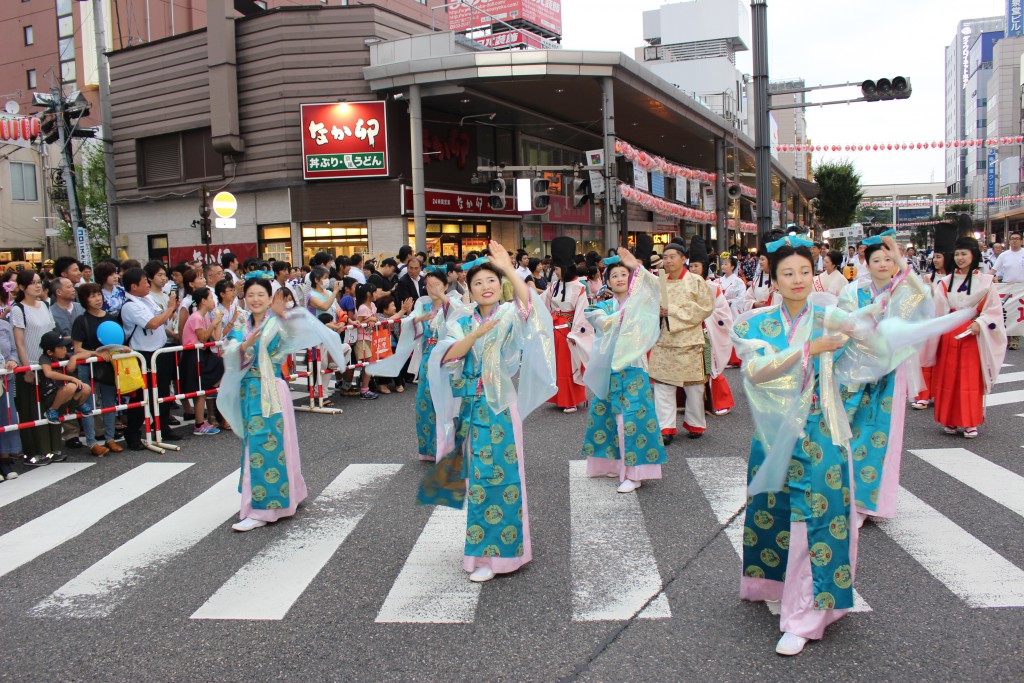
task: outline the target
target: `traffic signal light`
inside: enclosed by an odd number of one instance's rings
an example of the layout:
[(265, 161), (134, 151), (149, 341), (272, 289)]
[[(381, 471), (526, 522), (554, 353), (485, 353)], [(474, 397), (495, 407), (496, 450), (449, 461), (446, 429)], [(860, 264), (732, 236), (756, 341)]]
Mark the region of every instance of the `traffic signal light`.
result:
[(56, 116), (48, 116), (42, 121), (41, 130), (43, 137), (43, 141), (47, 144), (53, 144), (59, 140), (58, 120)]
[(878, 101), (909, 98), (912, 93), (911, 83), (909, 79), (898, 75), (892, 79), (882, 78), (876, 81), (870, 80), (865, 80), (861, 87), (863, 97), (868, 101)]
[(201, 243), (206, 244), (212, 244), (212, 221), (210, 217), (210, 207), (204, 203), (200, 207), (200, 219), (199, 224), (201, 236)]
[(589, 178), (585, 177), (576, 177), (573, 179), (572, 196), (572, 204), (574, 208), (582, 208), (590, 199), (592, 195)]
[(539, 210), (543, 210), (548, 208), (550, 204), (550, 197), (548, 193), (550, 181), (542, 178), (536, 178), (532, 180), (531, 189), (531, 202), (533, 209)]
[(498, 177), (491, 180), (489, 185), (490, 193), (488, 200), (489, 207), (494, 210), (504, 210), (506, 206), (506, 182), (502, 177)]

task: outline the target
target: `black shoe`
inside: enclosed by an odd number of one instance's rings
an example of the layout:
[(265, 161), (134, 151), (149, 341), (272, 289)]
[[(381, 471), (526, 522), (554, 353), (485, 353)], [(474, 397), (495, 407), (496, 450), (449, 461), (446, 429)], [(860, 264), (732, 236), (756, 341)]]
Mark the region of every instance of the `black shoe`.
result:
[(134, 451), (142, 451), (147, 450), (145, 443), (141, 441), (136, 442), (128, 442), (126, 445), (129, 450)]
[(167, 426), (178, 426), (182, 424), (181, 420), (180, 420), (174, 416), (170, 416), (167, 420)]
[(62, 452), (59, 451), (55, 453), (51, 453), (47, 454), (47, 458), (52, 462), (62, 462), (66, 460), (68, 456)]
[(29, 467), (41, 467), (50, 464), (51, 460), (47, 456), (43, 455), (30, 456), (26, 455), (24, 458), (24, 464)]
[(161, 430), (161, 441), (169, 442), (182, 440), (183, 438), (182, 434), (176, 432), (169, 429)]
[(674, 435), (670, 434), (664, 434), (662, 435), (663, 441), (663, 445), (666, 446), (670, 445), (673, 441)]
[(688, 438), (693, 439), (698, 439), (702, 437), (703, 433), (701, 432), (688, 432)]
[(115, 440), (117, 440), (122, 439), (125, 435), (125, 429), (116, 429), (115, 432)]
[(84, 445), (78, 437), (75, 437), (65, 442), (65, 447), (72, 449), (78, 449), (83, 448)]

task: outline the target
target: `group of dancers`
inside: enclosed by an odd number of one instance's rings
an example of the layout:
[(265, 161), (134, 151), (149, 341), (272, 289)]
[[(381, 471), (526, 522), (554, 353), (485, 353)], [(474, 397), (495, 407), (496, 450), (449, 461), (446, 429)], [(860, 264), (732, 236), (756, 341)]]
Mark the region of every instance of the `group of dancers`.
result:
[[(445, 295), (445, 277), (426, 272), (428, 293), (402, 321), (396, 352), (381, 364), (418, 368), (416, 439), (419, 458), (430, 463), (417, 492), (418, 503), (468, 509), (463, 565), (471, 581), (484, 582), (521, 568), (532, 556), (523, 445), (523, 419), (549, 400), (568, 412), (589, 406), (582, 450), (589, 476), (615, 478), (620, 493), (633, 493), (647, 480), (660, 479), (683, 400), (683, 429), (694, 439), (706, 430), (706, 414), (724, 414), (734, 407), (724, 368), (736, 363), (755, 426), (750, 448), (740, 596), (746, 600), (779, 602), (782, 636), (775, 651), (792, 656), (852, 607), (858, 531), (866, 516), (894, 516), (906, 398), (930, 391), (944, 429), (977, 429), (984, 392), (998, 373), (1006, 340), (991, 283), (974, 271), (981, 252), (972, 238), (958, 239), (951, 257), (957, 271), (928, 282), (910, 270), (891, 234), (866, 239), (870, 278), (845, 285), (838, 298), (817, 283), (810, 241), (783, 234), (763, 246), (759, 271), (748, 287), (736, 287), (730, 275), (711, 283), (702, 239), (666, 244), (656, 273), (624, 247), (603, 261), (606, 296), (592, 302), (578, 284), (571, 266), (576, 244), (561, 237), (552, 245), (559, 278), (541, 295), (520, 276), (506, 248), (492, 240), (485, 256), (466, 264), (469, 301)], [(245, 532), (291, 514), (306, 495), (299, 465), (294, 416), (280, 367), (292, 349), (320, 342), (336, 360), (344, 356), (339, 340), (302, 309), (286, 309), (261, 280), (250, 280), (244, 290), (250, 316), (244, 330), (226, 344), (220, 408), (242, 437), (242, 520), (234, 528)]]

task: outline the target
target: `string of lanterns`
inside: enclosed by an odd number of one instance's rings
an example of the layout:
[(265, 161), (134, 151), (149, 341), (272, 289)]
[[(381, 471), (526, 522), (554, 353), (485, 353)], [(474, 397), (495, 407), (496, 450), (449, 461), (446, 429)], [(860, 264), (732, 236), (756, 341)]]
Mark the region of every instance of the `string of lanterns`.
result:
[(699, 180), (703, 182), (711, 183), (716, 180), (716, 174), (683, 166), (669, 161), (661, 157), (637, 148), (622, 140), (616, 138), (615, 145), (615, 152), (646, 171), (653, 171), (672, 176), (679, 176), (689, 179)]
[(775, 150), (780, 152), (853, 152), (890, 151), (915, 151), (920, 150), (983, 147), (1018, 144), (1024, 142), (1024, 136), (1009, 136), (1005, 137), (963, 140), (898, 143), (874, 143), (866, 144), (826, 145), (805, 143), (799, 144), (784, 144), (776, 145)]
[[(896, 199), (895, 204), (902, 207), (919, 206), (929, 206), (933, 204), (984, 204), (982, 203), (1024, 199), (1024, 194), (1004, 196), (992, 198), (938, 198), (934, 201), (922, 199)], [(857, 205), (864, 207), (878, 207), (883, 208), (892, 207), (894, 203), (893, 200), (872, 200), (874, 201), (861, 202)]]
[(641, 206), (645, 209), (664, 215), (705, 223), (715, 223), (717, 213), (689, 208), (655, 196), (628, 185), (620, 184), (619, 189), (622, 197)]
[(933, 226), (943, 221), (920, 221), (918, 222), (910, 222), (893, 224), (891, 223), (871, 223), (872, 227), (895, 228), (902, 228), (926, 226)]

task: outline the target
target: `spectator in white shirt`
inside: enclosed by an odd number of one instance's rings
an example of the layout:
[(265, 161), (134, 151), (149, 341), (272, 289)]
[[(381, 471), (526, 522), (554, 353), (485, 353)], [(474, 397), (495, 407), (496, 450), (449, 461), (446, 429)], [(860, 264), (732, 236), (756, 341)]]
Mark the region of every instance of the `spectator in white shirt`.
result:
[(233, 284), (236, 284), (241, 278), (238, 271), (239, 267), (237, 256), (230, 252), (228, 252), (221, 255), (221, 266), (224, 272), (224, 276), (230, 279)]
[[(152, 362), (153, 353), (164, 347), (168, 340), (165, 328), (167, 322), (177, 309), (177, 292), (172, 290), (167, 307), (161, 311), (156, 301), (150, 296), (151, 284), (143, 268), (130, 268), (123, 273), (122, 279), (127, 295), (120, 312), (125, 334), (125, 343), (144, 357), (148, 363)], [(136, 451), (145, 449), (142, 430), (144, 421), (144, 410), (140, 407), (128, 411), (125, 439), (129, 448)], [(169, 353), (158, 356), (157, 369), (158, 396), (168, 396), (173, 394), (172, 381), (175, 375), (174, 354)], [(163, 440), (173, 441), (182, 439), (180, 435), (174, 433), (169, 426), (171, 402), (161, 402), (159, 409), (160, 428)]]
[[(366, 274), (363, 271), (363, 256), (359, 253), (354, 253), (348, 260), (348, 267), (347, 276), (353, 278), (360, 284), (367, 284)], [(341, 268), (339, 266), (339, 272), (341, 272)]]
[(520, 276), (524, 280), (532, 274), (529, 268), (530, 255), (524, 250), (519, 250), (516, 256), (516, 271)]
[[(1015, 283), (1024, 283), (1024, 249), (1022, 249), (1022, 234), (1019, 230), (1009, 234), (1009, 250), (1001, 252), (995, 262), (995, 275), (998, 282)], [(1009, 349), (1016, 350), (1020, 347), (1020, 336), (1009, 336)]]

